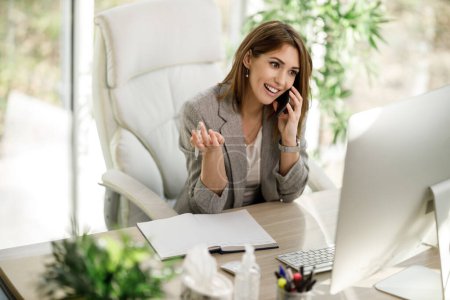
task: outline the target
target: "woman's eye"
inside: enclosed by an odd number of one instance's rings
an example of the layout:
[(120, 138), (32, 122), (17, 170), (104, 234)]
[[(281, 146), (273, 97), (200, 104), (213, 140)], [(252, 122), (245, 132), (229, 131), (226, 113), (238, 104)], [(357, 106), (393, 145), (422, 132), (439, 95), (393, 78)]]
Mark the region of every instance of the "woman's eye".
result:
[(272, 62), (270, 63), (272, 67), (277, 68), (279, 67), (279, 63), (277, 62)]
[(290, 71), (290, 75), (294, 77), (296, 77), (298, 73), (297, 71)]

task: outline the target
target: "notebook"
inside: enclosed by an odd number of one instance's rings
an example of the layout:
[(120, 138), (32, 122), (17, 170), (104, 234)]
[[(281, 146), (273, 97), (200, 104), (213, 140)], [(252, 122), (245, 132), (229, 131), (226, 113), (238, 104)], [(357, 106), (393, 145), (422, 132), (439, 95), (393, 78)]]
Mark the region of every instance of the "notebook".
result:
[(185, 255), (190, 249), (199, 244), (205, 244), (211, 252), (236, 252), (245, 250), (245, 244), (252, 244), (256, 250), (263, 249), (277, 248), (278, 244), (254, 219), (246, 210), (239, 210), (239, 211), (216, 214), (194, 214), (188, 213), (164, 219), (138, 223), (137, 226), (162, 260)]

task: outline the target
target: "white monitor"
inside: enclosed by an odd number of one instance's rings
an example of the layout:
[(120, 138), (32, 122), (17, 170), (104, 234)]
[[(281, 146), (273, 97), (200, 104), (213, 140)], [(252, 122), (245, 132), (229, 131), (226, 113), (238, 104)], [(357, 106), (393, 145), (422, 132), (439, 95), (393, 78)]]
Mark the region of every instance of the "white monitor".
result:
[[(330, 292), (335, 293), (365, 278), (386, 267), (391, 266), (417, 253), (425, 236), (432, 230), (436, 231), (435, 219), (438, 212), (438, 228), (441, 262), (441, 272), (425, 269), (427, 275), (417, 274), (414, 268), (376, 285), (378, 289), (410, 299), (412, 294), (403, 294), (405, 290), (415, 294), (414, 298), (420, 299), (421, 291), (428, 295), (425, 299), (442, 299), (444, 291), (448, 294), (450, 290), (447, 286), (450, 272), (450, 256), (449, 252), (450, 230), (450, 85), (422, 95), (354, 115), (349, 119), (348, 138), (335, 243), (336, 249)], [(418, 284), (403, 279), (418, 276)], [(425, 287), (428, 278), (432, 287)]]

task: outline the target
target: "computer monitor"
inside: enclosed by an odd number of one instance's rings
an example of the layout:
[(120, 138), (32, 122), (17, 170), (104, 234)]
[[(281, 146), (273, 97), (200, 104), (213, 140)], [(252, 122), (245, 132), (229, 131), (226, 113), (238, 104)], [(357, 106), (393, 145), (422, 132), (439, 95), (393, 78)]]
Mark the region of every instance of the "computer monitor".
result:
[[(412, 275), (404, 273), (393, 280), (381, 283), (374, 287), (381, 289), (394, 285), (392, 289), (383, 290), (401, 297), (408, 297), (400, 292), (406, 289), (413, 293), (420, 293), (415, 287), (425, 292), (429, 299), (437, 299), (450, 290), (447, 286), (450, 270), (450, 256), (449, 252), (450, 232), (449, 212), (450, 208), (450, 85), (430, 92), (382, 107), (355, 114), (349, 119), (348, 138), (335, 241), (335, 259), (332, 273), (331, 292), (335, 293), (365, 278), (386, 267), (391, 266), (417, 253), (425, 236), (432, 230), (436, 231), (435, 219), (438, 215), (438, 221), (441, 269), (439, 273), (427, 268), (426, 273), (432, 275), (417, 275), (419, 283), (404, 282), (401, 278)], [(436, 286), (429, 288), (423, 286), (429, 277)]]

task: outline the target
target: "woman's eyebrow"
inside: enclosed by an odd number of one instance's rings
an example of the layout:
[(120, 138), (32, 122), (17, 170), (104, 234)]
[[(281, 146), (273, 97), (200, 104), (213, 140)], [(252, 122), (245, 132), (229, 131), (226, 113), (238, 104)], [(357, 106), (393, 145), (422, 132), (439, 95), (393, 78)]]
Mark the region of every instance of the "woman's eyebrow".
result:
[[(275, 60), (279, 63), (283, 65), (285, 65), (285, 62), (280, 59), (276, 57), (270, 57), (268, 58), (273, 59)], [(293, 70), (295, 70), (299, 71), (301, 69), (298, 67), (292, 67)]]

